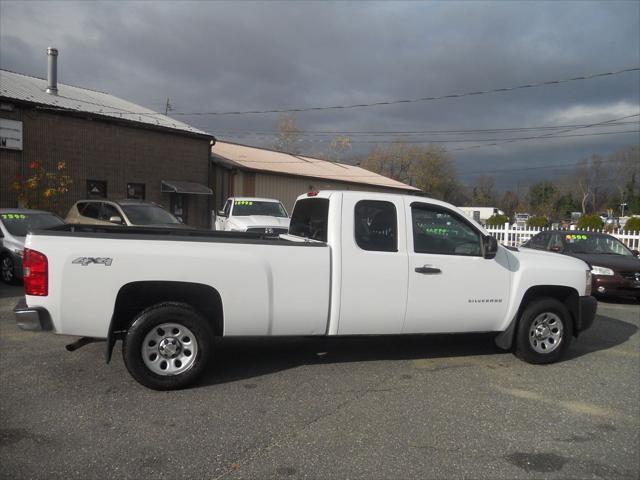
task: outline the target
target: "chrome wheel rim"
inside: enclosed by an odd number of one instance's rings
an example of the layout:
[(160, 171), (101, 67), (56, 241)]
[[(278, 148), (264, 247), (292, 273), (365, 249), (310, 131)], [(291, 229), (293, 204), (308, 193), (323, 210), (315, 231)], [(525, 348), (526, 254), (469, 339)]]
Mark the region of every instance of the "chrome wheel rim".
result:
[(559, 316), (551, 312), (545, 312), (536, 316), (530, 327), (529, 336), (529, 341), (531, 346), (536, 353), (546, 354), (550, 353), (557, 349), (562, 342), (563, 334), (563, 324)]
[(141, 352), (144, 363), (149, 370), (156, 374), (164, 376), (171, 376), (183, 373), (190, 369), (193, 365), (198, 352), (197, 340), (193, 332), (183, 325), (175, 322), (169, 322), (155, 326), (145, 337), (141, 348)]
[(3, 257), (1, 261), (1, 273), (2, 277), (5, 282), (9, 282), (13, 280), (14, 275), (13, 268), (13, 263), (9, 257)]

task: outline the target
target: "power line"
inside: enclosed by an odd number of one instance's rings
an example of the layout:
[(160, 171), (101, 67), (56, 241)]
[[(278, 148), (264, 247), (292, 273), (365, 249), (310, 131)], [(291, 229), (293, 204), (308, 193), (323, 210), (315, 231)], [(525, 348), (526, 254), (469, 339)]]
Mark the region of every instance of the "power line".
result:
[[(601, 72), (569, 78), (544, 81), (513, 86), (445, 95), (421, 97), (417, 98), (374, 102), (368, 103), (307, 107), (238, 111), (185, 112), (174, 111), (172, 115), (195, 116), (203, 116), (208, 115), (215, 116), (236, 115), (255, 114), (288, 113), (330, 110), (339, 110), (361, 108), (432, 101), (475, 96), (548, 86), (611, 76), (640, 71), (640, 67), (633, 67), (609, 72)], [(123, 109), (118, 109), (113, 111), (102, 111), (93, 113), (112, 114), (147, 115), (163, 115), (162, 113), (150, 111), (140, 112), (130, 111)], [(63, 97), (66, 99), (112, 109), (116, 107), (69, 97)], [(69, 110), (61, 107), (47, 107), (48, 110)]]
[[(472, 139), (452, 140), (406, 140), (399, 142), (396, 140), (356, 140), (351, 143), (366, 144), (391, 144), (395, 143), (414, 144), (428, 144), (465, 143), (492, 142), (503, 141), (502, 143), (507, 143), (513, 141), (551, 139), (596, 136), (610, 135), (632, 133), (640, 133), (640, 130), (623, 130), (625, 131), (605, 132), (601, 132), (586, 134), (554, 135), (555, 136), (538, 136), (516, 137), (511, 138), (507, 141), (503, 138)], [(325, 142), (329, 139), (315, 140), (315, 142)], [(464, 147), (459, 149), (454, 149), (451, 151), (464, 150), (469, 149)], [(220, 136), (219, 140), (224, 142), (224, 137)], [(492, 145), (499, 145), (500, 143), (489, 144)]]
[(218, 115), (216, 116), (229, 115), (262, 114), (277, 113), (291, 113), (343, 109), (350, 109), (411, 103), (424, 102), (454, 98), (458, 98), (505, 92), (523, 89), (534, 88), (551, 85), (557, 85), (577, 81), (587, 80), (604, 77), (639, 71), (640, 67), (633, 67), (615, 71), (590, 74), (569, 78), (537, 82), (515, 86), (476, 91), (444, 95), (440, 96), (431, 96), (408, 99), (375, 102), (345, 105), (337, 105), (275, 109), (257, 110), (235, 111), (191, 112), (175, 112), (174, 115)]
[[(548, 165), (532, 167), (511, 168), (503, 169), (497, 169), (492, 171), (492, 173), (497, 174), (504, 172), (506, 173), (511, 172), (526, 171), (533, 170), (548, 169), (565, 168), (575, 166), (580, 166), (584, 165), (584, 160), (577, 162), (556, 164), (552, 165)], [(468, 175), (476, 175), (487, 174), (487, 169), (480, 171), (465, 172)], [(605, 162), (612, 162), (617, 159), (612, 159)]]
[[(574, 128), (554, 132), (528, 138), (514, 139), (516, 138), (499, 141), (495, 143), (483, 144), (466, 147), (461, 147), (451, 150), (454, 151), (461, 151), (486, 147), (487, 146), (497, 146), (518, 141), (536, 139), (553, 138), (568, 137), (565, 135), (557, 135), (562, 133), (566, 133), (586, 128), (591, 128), (597, 126), (601, 126), (626, 119), (640, 116), (640, 113), (608, 120)], [(615, 134), (618, 133), (631, 133), (634, 131), (627, 131), (625, 132), (609, 132), (597, 134), (595, 133), (589, 135)], [(575, 135), (579, 137), (583, 135)]]
[[(333, 136), (337, 135), (352, 136), (398, 136), (431, 135), (451, 135), (456, 134), (460, 135), (484, 133), (502, 133), (554, 130), (571, 127), (586, 127), (590, 124), (569, 124), (567, 125), (553, 125), (525, 127), (482, 129), (442, 130), (428, 130), (388, 131), (379, 130), (371, 131), (341, 131), (311, 130), (299, 130), (295, 135), (306, 136)], [(267, 137), (280, 135), (277, 130), (252, 130), (230, 129), (216, 129), (216, 134), (227, 134), (231, 137), (256, 136), (263, 136)], [(603, 126), (615, 126), (633, 124), (637, 124), (639, 121), (624, 121), (622, 122), (608, 123)]]

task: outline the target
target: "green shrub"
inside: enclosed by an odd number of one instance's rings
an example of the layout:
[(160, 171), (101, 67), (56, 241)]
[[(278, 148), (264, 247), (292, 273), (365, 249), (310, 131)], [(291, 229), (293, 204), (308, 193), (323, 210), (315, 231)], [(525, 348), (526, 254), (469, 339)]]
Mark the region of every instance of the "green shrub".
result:
[(626, 223), (625, 222), (624, 230), (628, 232), (640, 232), (640, 217), (633, 217), (629, 219), (628, 219)]
[(529, 227), (540, 228), (544, 228), (548, 226), (548, 221), (546, 217), (542, 216), (531, 216), (527, 221), (527, 226)]
[(592, 214), (590, 215), (583, 215), (578, 219), (577, 224), (577, 228), (584, 229), (588, 228), (590, 229), (599, 230), (603, 228), (604, 223), (600, 217), (596, 214)]
[(488, 219), (487, 218), (486, 225), (489, 226), (501, 226), (508, 222), (508, 216), (504, 215), (495, 214)]

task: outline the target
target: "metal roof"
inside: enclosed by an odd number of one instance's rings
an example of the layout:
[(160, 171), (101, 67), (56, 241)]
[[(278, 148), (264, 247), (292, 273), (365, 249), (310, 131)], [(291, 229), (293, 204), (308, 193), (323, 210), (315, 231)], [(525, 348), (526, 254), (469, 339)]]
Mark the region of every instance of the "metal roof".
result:
[(46, 93), (47, 80), (0, 69), (0, 97), (33, 103), (49, 109), (56, 110), (88, 113), (94, 115), (113, 119), (129, 121), (158, 128), (166, 128), (200, 135), (213, 136), (189, 125), (141, 106), (106, 93), (64, 84), (58, 83), (58, 95)]
[(332, 162), (315, 158), (279, 152), (271, 150), (218, 141), (212, 148), (212, 153), (218, 157), (226, 161), (229, 165), (251, 170), (274, 174), (283, 174), (308, 177), (397, 189), (408, 191), (419, 191), (419, 189), (412, 186), (356, 166)]

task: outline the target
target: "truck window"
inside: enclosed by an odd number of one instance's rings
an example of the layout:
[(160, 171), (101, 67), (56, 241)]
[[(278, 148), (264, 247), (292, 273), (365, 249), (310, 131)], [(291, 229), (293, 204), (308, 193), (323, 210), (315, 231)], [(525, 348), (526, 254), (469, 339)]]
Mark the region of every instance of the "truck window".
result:
[(316, 198), (312, 199), (303, 199), (296, 202), (291, 218), (289, 233), (293, 235), (325, 242), (327, 241), (328, 212), (329, 208), (329, 200), (324, 198)]
[(413, 231), (414, 251), (418, 253), (424, 253), (454, 255), (481, 256), (481, 243), (479, 233), (461, 218), (444, 208), (426, 204), (424, 205), (411, 205)]
[(361, 200), (355, 205), (354, 212), (355, 240), (357, 244), (362, 250), (375, 251), (397, 252), (397, 215), (395, 206), (392, 202), (382, 201)]

